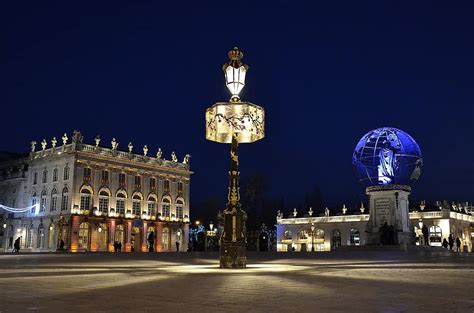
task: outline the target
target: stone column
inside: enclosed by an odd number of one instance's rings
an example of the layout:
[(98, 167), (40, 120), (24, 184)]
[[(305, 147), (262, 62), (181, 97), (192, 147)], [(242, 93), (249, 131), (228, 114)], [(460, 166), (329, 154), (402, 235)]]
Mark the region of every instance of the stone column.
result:
[(125, 248), (125, 252), (131, 252), (131, 238), (132, 226), (132, 222), (131, 220), (127, 220), (125, 225), (126, 227), (126, 239)]
[(156, 222), (156, 228), (155, 251), (157, 252), (161, 252), (162, 242), (163, 227), (163, 223), (161, 222)]
[(147, 252), (148, 250), (147, 234), (147, 230), (148, 226), (146, 221), (143, 221), (142, 235), (141, 250), (143, 252)]
[(77, 215), (73, 215), (75, 216), (72, 216), (71, 230), (70, 235), (70, 251), (73, 252), (77, 252), (78, 250), (78, 234), (80, 222), (80, 217)]
[(114, 219), (109, 219), (108, 222), (109, 238), (108, 242), (109, 240), (108, 248), (109, 252), (114, 252), (115, 231), (115, 226), (116, 224)]
[(189, 237), (189, 223), (187, 223), (182, 226), (183, 233), (182, 235), (184, 236), (182, 242), (183, 242), (183, 246), (182, 250), (181, 248), (179, 249), (185, 252), (188, 251)]

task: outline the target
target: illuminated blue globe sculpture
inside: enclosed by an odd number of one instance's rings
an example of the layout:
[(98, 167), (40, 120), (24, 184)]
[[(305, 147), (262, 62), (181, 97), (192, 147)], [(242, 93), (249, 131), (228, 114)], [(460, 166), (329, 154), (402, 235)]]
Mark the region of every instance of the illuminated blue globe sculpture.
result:
[(414, 139), (404, 131), (390, 127), (384, 127), (370, 131), (361, 138), (356, 146), (353, 155), (353, 162), (360, 180), (365, 186), (388, 185), (409, 185), (420, 178), (423, 161), (420, 149), (418, 145)]

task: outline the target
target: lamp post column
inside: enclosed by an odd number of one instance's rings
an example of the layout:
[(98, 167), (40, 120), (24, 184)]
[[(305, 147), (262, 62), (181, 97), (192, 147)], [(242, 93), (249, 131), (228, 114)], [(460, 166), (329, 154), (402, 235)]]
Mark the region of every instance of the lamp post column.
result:
[(224, 211), (224, 230), (222, 234), (220, 252), (220, 268), (246, 268), (246, 258), (245, 254), (246, 246), (246, 231), (245, 222), (247, 218), (246, 214), (241, 208), (240, 200), (239, 183), (238, 158), (238, 135), (233, 132), (232, 137), (230, 156), (231, 166), (229, 174), (229, 181), (228, 200), (226, 208)]

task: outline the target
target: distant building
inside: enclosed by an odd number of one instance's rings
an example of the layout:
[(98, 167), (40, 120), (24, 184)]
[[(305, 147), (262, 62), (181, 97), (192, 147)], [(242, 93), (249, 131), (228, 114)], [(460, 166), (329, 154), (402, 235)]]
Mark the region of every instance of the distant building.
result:
[[(301, 216), (295, 211), (285, 219), (280, 212), (277, 217), (277, 251), (311, 251), (314, 243), (314, 251), (328, 251), (336, 249), (340, 246), (356, 246), (368, 244), (368, 228), (370, 216), (363, 206), (357, 213), (347, 214), (344, 206), (342, 212), (332, 216), (328, 210), (324, 216), (311, 216), (313, 212)], [(422, 228), (425, 224), (429, 232), (428, 245), (433, 246), (441, 246), (443, 239), (448, 240), (449, 235), (453, 234), (454, 238), (459, 237), (464, 248), (471, 252), (474, 239), (474, 224), (473, 207), (467, 204), (448, 204), (447, 202), (432, 204), (422, 202), (420, 206), (412, 207), (409, 213), (413, 237), (413, 244), (424, 244)], [(310, 230), (313, 224), (314, 231)]]
[(134, 154), (131, 142), (127, 152), (118, 150), (118, 143), (113, 139), (110, 148), (102, 146), (99, 136), (95, 140), (95, 145), (84, 144), (81, 132), (75, 131), (70, 143), (65, 133), (62, 139), (63, 143), (59, 148), (54, 137), (48, 149), (45, 139), (41, 143), (41, 150), (36, 151), (36, 142), (32, 142), (31, 154), (25, 156), (11, 155), (0, 155), (0, 204), (13, 208), (33, 207), (26, 213), (13, 213), (0, 209), (0, 217), (3, 221), (3, 231), (0, 238), (1, 245), (5, 251), (10, 250), (15, 240), (21, 236), (21, 251), (56, 251), (64, 242), (64, 248), (72, 252), (93, 251), (114, 251), (114, 243), (120, 243), (122, 251), (148, 251), (151, 245), (155, 251), (176, 251), (176, 242), (180, 243), (180, 251), (187, 251), (190, 213), (189, 196), (191, 172), (189, 162), (190, 155), (186, 155), (183, 162), (178, 162), (174, 151), (170, 161), (162, 158), (161, 148), (155, 156), (149, 156), (147, 146), (143, 147), (143, 154)]

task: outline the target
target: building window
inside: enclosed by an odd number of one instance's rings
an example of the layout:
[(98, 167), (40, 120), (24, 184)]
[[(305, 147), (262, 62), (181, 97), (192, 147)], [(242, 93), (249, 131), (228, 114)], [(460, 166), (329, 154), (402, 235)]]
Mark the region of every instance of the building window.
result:
[(69, 179), (69, 167), (67, 164), (64, 168), (63, 173), (63, 180), (65, 181)]
[(89, 227), (88, 223), (81, 223), (79, 227), (78, 246), (79, 248), (88, 250), (89, 234)]
[(165, 192), (169, 192), (170, 190), (170, 181), (168, 180), (164, 180), (164, 190)]
[(36, 212), (37, 197), (36, 192), (33, 192), (32, 197), (32, 199), (31, 204), (32, 202), (31, 214), (35, 214)]
[(154, 178), (150, 178), (150, 190), (152, 191), (156, 191), (156, 179)]
[(80, 210), (88, 210), (90, 209), (91, 197), (91, 192), (87, 189), (82, 189), (80, 193)]
[(27, 247), (29, 248), (33, 248), (33, 244), (34, 232), (33, 224), (32, 223), (29, 227), (27, 237)]
[(91, 168), (84, 168), (83, 175), (83, 180), (86, 182), (90, 182), (91, 180)]
[(42, 179), (42, 183), (47, 183), (47, 173), (48, 175), (47, 170), (44, 170), (43, 173)]
[(182, 182), (178, 182), (178, 186), (177, 184), (178, 188), (178, 193), (182, 193), (183, 191), (183, 183)]
[(116, 197), (117, 197), (116, 202), (116, 213), (121, 214), (125, 214), (125, 202), (126, 196), (122, 193), (118, 193)]
[(176, 203), (176, 216), (178, 220), (182, 220), (183, 218), (183, 201), (179, 199), (178, 199)]
[(292, 235), (291, 231), (287, 231), (289, 230), (285, 231), (284, 235), (284, 239), (287, 240), (292, 240)]
[(306, 231), (304, 230), (303, 230), (299, 232), (299, 240), (307, 240), (308, 236)]
[(440, 247), (442, 240), (442, 231), (440, 227), (436, 225), (432, 226), (430, 226), (429, 231), (429, 239), (430, 245), (439, 245)]
[(46, 196), (47, 196), (46, 190), (43, 190), (41, 194), (40, 207), (40, 212), (44, 212), (46, 209), (46, 198), (47, 200)]
[(140, 189), (141, 187), (141, 177), (139, 176), (135, 176), (135, 187), (136, 189)]
[(103, 170), (101, 173), (101, 183), (104, 185), (108, 185), (109, 183), (109, 172), (107, 170)]
[(162, 201), (162, 217), (167, 220), (169, 220), (170, 216), (170, 203), (171, 203), (169, 199), (168, 198), (164, 198)]
[(33, 177), (33, 185), (36, 185), (37, 183), (38, 173), (36, 172), (34, 172)]
[(332, 232), (332, 238), (331, 243), (332, 249), (336, 249), (341, 246), (341, 233), (339, 229), (334, 229)]
[(156, 198), (153, 196), (149, 196), (148, 199), (148, 214), (151, 216), (156, 216)]
[(104, 190), (99, 193), (99, 209), (98, 207), (99, 212), (108, 212), (109, 206), (109, 193), (108, 193)]
[(57, 208), (57, 206), (58, 198), (56, 189), (54, 188), (51, 193), (51, 202), (50, 209), (51, 211), (55, 211)]
[(62, 192), (61, 205), (61, 211), (66, 210), (67, 210), (68, 202), (68, 188), (66, 187), (64, 187)]
[(53, 179), (52, 177), (53, 182), (56, 182), (58, 179), (58, 169), (56, 168), (54, 169), (53, 170)]
[(356, 245), (356, 246), (360, 245), (360, 232), (356, 229), (351, 229), (350, 232), (350, 245)]
[(119, 187), (124, 188), (126, 187), (126, 174), (124, 173), (119, 173)]
[(37, 248), (42, 249), (44, 248), (44, 236), (45, 236), (43, 224), (40, 224), (38, 228), (38, 241)]
[(141, 212), (141, 201), (142, 199), (139, 194), (135, 194), (132, 199), (132, 214), (136, 216), (140, 216)]

